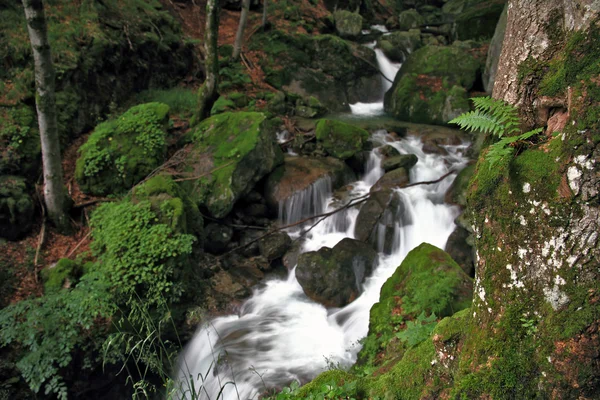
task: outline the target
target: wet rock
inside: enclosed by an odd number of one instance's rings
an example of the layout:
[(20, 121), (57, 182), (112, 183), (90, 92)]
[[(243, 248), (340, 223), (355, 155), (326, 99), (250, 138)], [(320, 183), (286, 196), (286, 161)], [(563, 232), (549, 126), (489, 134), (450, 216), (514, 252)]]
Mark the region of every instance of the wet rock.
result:
[(243, 212), (245, 216), (250, 217), (256, 217), (263, 218), (268, 216), (268, 207), (264, 204), (259, 203), (255, 203), (249, 205), (245, 207)]
[(475, 171), (475, 165), (470, 165), (461, 170), (447, 191), (445, 195), (445, 202), (449, 204), (458, 205), (465, 207), (466, 205), (466, 196), (469, 182)]
[(318, 142), (327, 152), (334, 157), (345, 160), (351, 157), (355, 154), (363, 149), (368, 139), (369, 135), (367, 131), (363, 129), (340, 121), (323, 119), (316, 124), (315, 134)]
[(398, 62), (404, 62), (409, 55), (422, 46), (421, 37), (421, 32), (417, 29), (412, 29), (407, 32), (393, 32), (387, 35), (381, 37), (378, 41), (377, 45), (391, 61)]
[(453, 36), (454, 40), (483, 40), (492, 38), (497, 24), (504, 7), (504, 2), (500, 1), (474, 0), (449, 0), (442, 8), (443, 18), (447, 21), (453, 21)]
[(496, 29), (489, 48), (485, 67), (482, 78), (485, 91), (488, 93), (492, 93), (501, 52), (507, 24), (507, 15), (508, 5), (506, 5), (497, 24)]
[(8, 175), (0, 176), (0, 238), (4, 238), (10, 240), (16, 240), (24, 236), (31, 229), (33, 221), (34, 205), (33, 200), (29, 194), (27, 188), (26, 180), (22, 177)]
[(362, 16), (358, 13), (352, 12), (345, 10), (339, 10), (334, 13), (335, 26), (336, 30), (339, 36), (346, 38), (354, 38), (360, 35), (362, 28), (363, 20)]
[(448, 130), (443, 132), (434, 132), (426, 134), (421, 137), (421, 141), (423, 144), (423, 150), (425, 153), (445, 155), (449, 153), (441, 146), (456, 145), (460, 145), (465, 139), (463, 135), (460, 131), (452, 131)]
[(382, 161), (381, 167), (387, 172), (394, 170), (398, 168), (403, 168), (407, 170), (407, 172), (411, 168), (417, 163), (418, 159), (416, 155), (412, 154), (408, 154), (404, 155), (400, 155), (386, 158)]
[(394, 147), (390, 145), (387, 145), (383, 146), (379, 149), (380, 153), (383, 157), (392, 157), (400, 155), (400, 152)]
[(418, 28), (425, 23), (425, 19), (421, 16), (417, 10), (413, 9), (410, 9), (405, 11), (401, 12), (398, 18), (398, 26), (401, 31), (407, 31), (416, 28)]
[(385, 173), (373, 186), (370, 191), (373, 192), (384, 190), (390, 190), (396, 188), (402, 187), (409, 183), (409, 174), (405, 168), (399, 168), (392, 171)]
[(286, 156), (284, 164), (273, 171), (268, 177), (265, 186), (265, 198), (270, 209), (276, 214), (280, 203), (286, 200), (295, 193), (306, 189), (321, 179), (325, 178), (329, 178), (333, 189), (335, 189), (356, 178), (351, 169), (342, 161), (331, 157), (320, 158), (312, 157), (294, 157)]
[(469, 277), (474, 277), (475, 260), (473, 247), (467, 243), (470, 233), (464, 228), (457, 226), (448, 239), (445, 250)]
[(208, 223), (204, 229), (205, 235), (205, 242), (204, 247), (207, 252), (214, 254), (218, 254), (224, 252), (227, 248), (232, 239), (233, 235), (233, 229), (228, 226), (216, 223)]
[(332, 248), (325, 247), (317, 251), (300, 254), (296, 271), (296, 276), (306, 295), (312, 299), (328, 307), (343, 307), (358, 297), (361, 292), (361, 286), (365, 279), (372, 271), (378, 259), (378, 255), (371, 247), (364, 243), (353, 239), (346, 238)]
[(288, 250), (292, 246), (292, 241), (290, 237), (287, 233), (280, 231), (281, 232), (276, 232), (260, 240), (258, 243), (260, 254), (264, 257), (269, 261), (272, 261), (279, 258), (283, 257)]
[(251, 257), (259, 255), (258, 239), (264, 234), (265, 231), (248, 229), (245, 229), (240, 232), (239, 245), (243, 247), (238, 251), (243, 255), (247, 257)]
[(360, 174), (365, 173), (365, 167), (367, 163), (370, 156), (370, 151), (359, 151), (349, 158), (345, 160), (346, 162), (355, 173)]
[(297, 264), (304, 241), (302, 239), (293, 241), (291, 246), (289, 250), (285, 254), (282, 259), (283, 264), (288, 270), (292, 270)]

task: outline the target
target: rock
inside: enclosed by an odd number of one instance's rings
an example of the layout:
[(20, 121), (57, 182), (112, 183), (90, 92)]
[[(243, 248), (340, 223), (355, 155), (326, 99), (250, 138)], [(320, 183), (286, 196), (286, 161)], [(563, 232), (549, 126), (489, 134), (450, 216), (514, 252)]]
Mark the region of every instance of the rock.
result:
[(214, 115), (234, 110), (236, 108), (235, 103), (222, 94), (214, 103), (212, 109), (211, 107), (210, 115)]
[(251, 112), (221, 113), (204, 120), (188, 135), (187, 140), (192, 143), (188, 146), (189, 152), (179, 172), (186, 175), (201, 176), (196, 180), (190, 180), (182, 183), (197, 204), (205, 207), (214, 218), (222, 218), (229, 214), (236, 202), (250, 192), (258, 181), (283, 162), (283, 155), (279, 147), (275, 142), (276, 121), (269, 121), (264, 114)]
[(262, 218), (267, 217), (269, 213), (268, 208), (265, 204), (257, 203), (253, 204), (251, 204), (245, 207), (243, 211), (243, 214), (248, 217), (255, 217)]
[(362, 150), (364, 151), (359, 151), (349, 158), (345, 160), (346, 162), (354, 172), (358, 174), (362, 174), (365, 172), (365, 168), (370, 156), (370, 151)]
[(382, 161), (382, 168), (387, 172), (394, 170), (398, 168), (403, 168), (407, 170), (407, 172), (411, 168), (417, 163), (418, 159), (416, 155), (412, 154), (408, 154), (404, 155), (400, 155), (386, 158)]
[(0, 177), (0, 238), (4, 238), (10, 240), (16, 240), (21, 238), (28, 233), (32, 226), (34, 210), (34, 202), (27, 190), (27, 184), (25, 178), (16, 176), (6, 175)]
[(337, 159), (330, 157), (321, 158), (311, 157), (294, 157), (286, 156), (284, 164), (273, 171), (267, 178), (265, 185), (265, 198), (270, 209), (275, 211), (276, 215), (280, 203), (283, 202), (295, 193), (300, 192), (308, 188), (316, 182), (323, 178), (330, 178), (332, 189), (338, 188), (355, 178), (355, 176), (351, 169), (343, 162)]
[(401, 31), (407, 31), (411, 29), (418, 28), (425, 23), (425, 19), (414, 9), (410, 9), (400, 13), (398, 19), (398, 26)]
[(279, 258), (283, 257), (288, 250), (292, 246), (292, 241), (289, 235), (285, 232), (279, 231), (268, 236), (260, 240), (258, 244), (259, 246), (260, 254), (264, 257), (269, 261), (272, 261)]
[(468, 276), (475, 277), (474, 248), (467, 243), (470, 234), (467, 230), (458, 226), (456, 228), (449, 237), (445, 247), (446, 251)]
[(323, 119), (317, 122), (315, 133), (317, 140), (330, 155), (343, 160), (350, 158), (359, 151), (363, 149), (364, 145), (368, 139), (369, 135), (367, 131), (363, 129), (340, 121)]
[[(357, 102), (371, 102), (376, 101), (381, 89), (381, 80), (374, 50), (347, 41), (335, 35), (289, 35), (277, 30), (253, 35), (251, 45), (265, 51), (265, 57), (261, 62), (266, 73), (266, 81), (277, 89), (297, 95), (304, 99), (314, 96), (326, 108), (334, 112), (349, 111), (349, 104)], [(314, 109), (310, 104), (304, 105)]]
[(355, 38), (361, 34), (363, 19), (361, 15), (357, 13), (344, 10), (339, 10), (333, 13), (334, 17), (336, 30), (339, 36), (346, 38)]
[(300, 255), (296, 272), (296, 277), (308, 297), (328, 307), (343, 307), (359, 296), (362, 290), (361, 286), (365, 279), (372, 271), (378, 259), (378, 255), (371, 247), (364, 243), (353, 239), (345, 238), (332, 248), (323, 247), (318, 251), (304, 253)]
[(214, 254), (218, 254), (224, 252), (227, 248), (233, 237), (233, 229), (228, 226), (216, 223), (208, 223), (205, 228), (205, 242), (204, 247), (207, 252)]
[(294, 240), (289, 250), (285, 254), (282, 259), (284, 266), (290, 271), (297, 265), (299, 256), (303, 246), (303, 240)]
[(498, 22), (488, 50), (487, 58), (485, 67), (482, 78), (485, 91), (488, 93), (492, 93), (501, 52), (507, 24), (507, 15), (508, 5), (506, 5), (502, 13)]
[(375, 184), (370, 190), (372, 192), (370, 193), (382, 190), (388, 190), (396, 188), (402, 187), (409, 183), (409, 176), (407, 170), (404, 168), (399, 168), (392, 171), (385, 173)]
[(497, 24), (505, 5), (505, 1), (499, 0), (494, 1), (484, 0), (450, 0), (442, 7), (443, 18), (447, 21), (453, 21), (453, 36), (455, 40), (484, 40), (492, 38)]
[(377, 43), (377, 47), (381, 49), (388, 58), (392, 61), (400, 63), (405, 61), (408, 56), (422, 46), (420, 30), (416, 29), (412, 29), (407, 32), (403, 31), (394, 32), (380, 37)]
[(400, 152), (394, 147), (390, 145), (383, 145), (379, 150), (382, 156), (386, 158), (389, 157), (399, 156)]
[(147, 103), (133, 107), (116, 119), (107, 121), (97, 125), (85, 144), (79, 149), (80, 156), (77, 161), (75, 175), (80, 187), (83, 192), (95, 195), (102, 195), (122, 193), (147, 176), (164, 161), (167, 149), (166, 132), (169, 108), (166, 104), (158, 103)]
[(445, 202), (449, 204), (459, 205), (465, 208), (467, 201), (466, 199), (469, 182), (475, 171), (475, 164), (468, 166), (461, 170), (446, 193), (445, 196)]
[(378, 365), (381, 359), (378, 355), (382, 350), (385, 354), (388, 347), (393, 345), (394, 357), (401, 358), (408, 347), (406, 342), (394, 338), (398, 330), (398, 321), (415, 321), (422, 312), (426, 317), (434, 313), (438, 319), (449, 316), (470, 306), (473, 293), (473, 281), (447, 253), (436, 247), (426, 243), (423, 243), (410, 252), (393, 274), (382, 287), (379, 301), (370, 309), (369, 332), (358, 358), (358, 364)]

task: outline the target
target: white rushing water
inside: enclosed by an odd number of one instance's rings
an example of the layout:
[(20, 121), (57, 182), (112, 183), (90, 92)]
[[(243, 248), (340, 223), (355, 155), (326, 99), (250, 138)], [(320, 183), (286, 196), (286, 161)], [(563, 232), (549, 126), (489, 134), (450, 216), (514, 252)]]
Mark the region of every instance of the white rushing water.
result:
[(363, 116), (373, 116), (382, 115), (384, 112), (383, 96), (391, 88), (394, 78), (401, 67), (401, 63), (394, 63), (387, 58), (381, 49), (374, 48), (376, 42), (374, 42), (366, 46), (374, 49), (379, 69), (381, 74), (382, 88), (382, 92), (380, 96), (380, 100), (372, 103), (363, 103), (359, 102), (354, 104), (350, 104), (352, 114)]
[[(178, 375), (181, 381), (193, 380), (200, 399), (217, 399), (220, 392), (223, 399), (231, 400), (256, 398), (265, 389), (289, 385), (294, 379), (305, 383), (327, 368), (330, 363), (344, 367), (355, 362), (360, 346), (357, 342), (367, 334), (370, 308), (378, 299), (381, 286), (390, 277), (409, 251), (425, 241), (443, 249), (455, 226), (453, 221), (458, 215), (459, 209), (443, 203), (444, 195), (455, 176), (451, 176), (436, 184), (416, 186), (397, 190), (403, 204), (401, 217), (392, 222), (393, 243), (388, 255), (381, 254), (379, 264), (363, 285), (363, 292), (354, 302), (340, 309), (328, 309), (306, 297), (292, 270), (287, 278), (269, 280), (256, 289), (251, 298), (244, 303), (238, 314), (216, 318), (200, 328), (181, 356)], [(459, 170), (467, 163), (463, 154), (466, 146), (447, 146), (448, 156), (425, 154), (419, 139), (412, 137), (394, 142), (382, 131), (372, 135), (375, 145), (391, 144), (403, 154), (416, 154), (419, 162), (410, 170), (411, 182), (435, 180), (452, 169)], [(320, 223), (307, 234), (302, 251), (316, 251), (323, 246), (332, 247), (344, 238), (353, 236), (358, 209), (347, 209)], [(332, 201), (331, 184), (323, 179), (311, 189), (298, 193), (281, 206), (280, 216), (287, 223), (331, 208)], [(376, 147), (367, 163), (366, 172), (360, 181), (354, 183), (349, 197), (356, 197), (368, 192), (370, 188), (383, 174), (380, 164), (381, 158)], [(181, 398), (191, 398), (188, 393)], [(298, 232), (290, 232), (294, 237)]]

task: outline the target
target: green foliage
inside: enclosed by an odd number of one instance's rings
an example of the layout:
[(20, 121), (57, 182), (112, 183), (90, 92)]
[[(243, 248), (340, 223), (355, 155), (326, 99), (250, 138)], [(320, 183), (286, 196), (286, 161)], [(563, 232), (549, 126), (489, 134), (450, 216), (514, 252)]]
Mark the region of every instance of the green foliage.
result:
[(399, 339), (405, 342), (409, 348), (417, 345), (427, 339), (431, 334), (437, 324), (437, 319), (435, 313), (433, 313), (427, 318), (424, 311), (413, 321), (407, 321), (405, 330), (404, 330), (395, 335)]
[(289, 387), (284, 387), (281, 392), (273, 396), (266, 398), (268, 400), (298, 400), (302, 399), (309, 400), (336, 400), (340, 399), (355, 400), (357, 395), (357, 381), (351, 381), (340, 385), (336, 380), (331, 380), (324, 383), (311, 384), (310, 391), (300, 387), (297, 381), (292, 382)]
[(158, 213), (153, 210), (151, 201), (145, 200), (135, 203), (126, 199), (118, 203), (103, 204), (95, 211), (90, 221), (94, 240), (91, 247), (114, 288), (128, 295), (136, 293), (149, 304), (155, 304), (165, 296), (171, 299), (177, 299), (181, 294), (180, 284), (174, 282), (174, 274), (185, 262), (192, 249), (192, 244), (195, 239), (193, 235), (175, 232), (171, 226), (160, 222)]
[(150, 89), (142, 92), (136, 96), (136, 102), (141, 103), (156, 102), (168, 105), (170, 113), (189, 117), (195, 112), (198, 106), (198, 96), (195, 90), (178, 87), (162, 90), (160, 89)]
[(170, 108), (166, 104), (158, 103), (147, 103), (133, 107), (116, 119), (105, 122), (98, 125), (88, 140), (79, 150), (81, 155), (77, 161), (76, 177), (84, 191), (99, 195), (118, 192), (128, 189), (155, 169), (164, 159), (166, 152), (166, 140), (165, 123)]
[(497, 100), (490, 97), (471, 98), (475, 106), (475, 110), (461, 115), (453, 119), (448, 123), (457, 124), (463, 129), (471, 131), (480, 131), (486, 134), (491, 134), (501, 139), (490, 146), (485, 158), (489, 163), (490, 169), (498, 164), (501, 160), (506, 159), (514, 153), (514, 145), (518, 142), (522, 142), (542, 132), (544, 128), (539, 128), (523, 133), (519, 127), (520, 123), (517, 108), (501, 100)]
[(46, 293), (62, 289), (67, 280), (72, 287), (78, 280), (82, 273), (82, 268), (78, 263), (69, 259), (63, 258), (56, 263), (56, 265), (51, 268), (46, 268), (42, 270), (42, 277), (44, 281), (44, 286)]
[(0, 159), (0, 173), (15, 172), (19, 172), (20, 174), (33, 172), (37, 164), (36, 160), (40, 152), (40, 143), (35, 112), (31, 107), (22, 106), (20, 107), (0, 107), (0, 147), (2, 149), (2, 156)]
[(69, 365), (73, 359), (75, 351), (84, 352), (85, 357), (84, 368), (90, 366), (92, 361), (89, 352), (95, 349), (98, 335), (102, 336), (102, 329), (98, 325), (99, 320), (110, 317), (115, 311), (108, 285), (100, 274), (90, 274), (85, 276), (74, 289), (54, 292), (39, 298), (22, 301), (0, 310), (0, 344), (4, 346), (18, 344), (27, 351), (17, 364), (23, 376), (33, 391), (37, 393), (43, 386), (45, 394), (51, 394), (61, 399), (67, 399), (67, 387), (60, 371)]

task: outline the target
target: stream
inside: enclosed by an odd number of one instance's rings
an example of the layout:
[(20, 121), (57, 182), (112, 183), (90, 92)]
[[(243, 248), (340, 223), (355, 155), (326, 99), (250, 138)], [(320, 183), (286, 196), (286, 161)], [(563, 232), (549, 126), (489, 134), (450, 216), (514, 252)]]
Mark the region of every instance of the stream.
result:
[[(331, 366), (348, 367), (355, 362), (361, 347), (359, 340), (367, 335), (370, 307), (378, 301), (381, 287), (392, 274), (410, 250), (425, 241), (443, 249), (455, 226), (454, 221), (460, 212), (458, 208), (444, 203), (444, 196), (456, 175), (454, 174), (438, 183), (397, 189), (402, 205), (401, 218), (394, 222), (392, 245), (384, 248), (385, 227), (380, 226), (377, 244), (380, 254), (379, 262), (372, 275), (364, 281), (362, 295), (344, 308), (326, 308), (306, 297), (295, 276), (295, 269), (290, 271), (287, 279), (271, 279), (258, 286), (251, 297), (242, 306), (238, 314), (215, 318), (200, 328), (180, 356), (178, 378), (185, 389), (192, 379), (199, 399), (221, 399), (232, 400), (256, 398), (267, 389), (286, 387), (293, 381), (306, 382)], [(402, 154), (415, 154), (419, 161), (410, 171), (410, 182), (432, 181), (452, 170), (459, 171), (468, 161), (464, 155), (468, 143), (456, 146), (444, 146), (448, 155), (424, 154), (420, 138), (410, 136), (396, 141), (384, 130), (372, 134), (374, 148), (367, 162), (364, 175), (356, 182), (352, 183), (348, 199), (366, 194), (382, 175), (380, 147), (389, 143)], [(284, 225), (338, 207), (329, 179), (321, 179), (305, 190), (297, 193), (279, 205), (279, 218)], [(315, 251), (324, 246), (332, 247), (344, 238), (353, 238), (356, 218), (360, 209), (354, 207), (340, 212), (316, 225), (304, 238), (302, 251)], [(358, 103), (351, 106), (352, 114), (366, 116), (383, 114), (382, 101), (374, 103)], [(392, 80), (400, 66), (389, 62), (380, 50), (375, 48), (381, 71)], [(301, 227), (288, 231), (292, 238), (298, 238)], [(189, 393), (182, 393), (182, 398), (192, 398)]]

